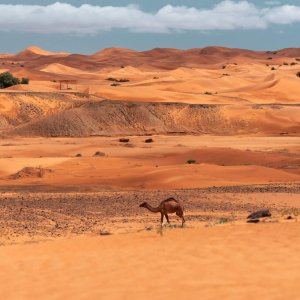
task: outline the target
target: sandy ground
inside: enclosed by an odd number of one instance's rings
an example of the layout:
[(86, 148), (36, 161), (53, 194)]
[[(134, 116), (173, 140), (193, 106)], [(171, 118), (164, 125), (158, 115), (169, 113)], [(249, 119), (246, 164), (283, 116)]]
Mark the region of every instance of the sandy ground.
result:
[[(0, 287), (1, 296), (7, 299), (162, 299), (168, 297), (179, 299), (193, 297), (204, 299), (247, 299), (252, 296), (254, 290), (263, 299), (282, 299), (287, 297), (296, 299), (299, 292), (299, 225), (298, 218), (300, 206), (299, 201), (299, 185), (274, 185), (256, 186), (212, 188), (196, 190), (142, 192), (60, 193), (4, 193), (0, 194), (1, 219), (1, 241), (0, 254), (2, 258), (0, 277), (5, 284)], [(179, 228), (179, 220), (172, 215), (171, 219), (172, 226), (159, 227), (159, 216), (148, 212), (138, 207), (139, 203), (146, 200), (155, 205), (168, 196), (174, 196), (184, 204), (187, 223), (184, 228)], [(259, 224), (246, 224), (246, 218), (249, 213), (261, 208), (270, 208), (273, 217), (264, 219)]]
[(152, 231), (125, 235), (102, 237), (84, 237), (26, 244), (0, 248), (2, 260), (0, 277), (5, 284), (0, 287), (2, 296), (6, 299), (150, 299), (163, 299), (171, 297), (175, 299), (199, 298), (204, 299), (250, 299), (255, 292), (263, 299), (281, 299), (288, 298), (297, 299), (299, 293), (300, 267), (299, 254), (299, 222), (252, 225), (241, 225), (237, 224), (219, 225), (207, 228), (164, 229), (162, 235)]
[[(155, 49), (141, 53), (125, 49), (106, 49), (92, 55), (52, 53), (36, 47), (31, 47), (15, 55), (0, 55), (1, 72), (10, 71), (17, 77), (30, 77), (30, 84), (16, 86), (0, 91), (0, 256), (0, 292), (3, 299), (220, 299), (246, 299), (257, 297), (264, 299), (297, 299), (299, 294), (300, 267), (299, 254), (300, 173), (299, 112), (299, 49), (286, 49), (275, 52), (262, 52), (214, 47), (182, 51), (174, 49)], [(119, 143), (119, 136), (98, 136), (82, 138), (71, 137), (32, 137), (37, 131), (30, 131), (23, 138), (13, 134), (36, 124), (40, 127), (54, 125), (63, 133), (82, 121), (82, 127), (100, 127), (93, 112), (99, 116), (102, 108), (96, 111), (97, 103), (104, 99), (134, 101), (150, 107), (149, 102), (163, 102), (167, 105), (160, 111), (151, 108), (147, 113), (148, 118), (162, 125), (170, 119), (179, 126), (194, 127), (187, 108), (179, 105), (171, 112), (166, 109), (168, 102), (219, 105), (223, 107), (212, 119), (200, 119), (209, 127), (217, 127), (216, 137), (203, 130), (200, 135), (151, 135), (154, 143), (144, 143), (148, 135), (129, 136), (129, 143)], [(138, 207), (145, 200), (155, 206), (168, 197), (173, 197), (184, 203), (187, 225), (179, 229), (180, 219), (171, 216), (171, 226), (159, 227), (159, 216)], [(116, 113), (105, 111), (101, 122), (113, 121), (114, 130), (121, 126), (137, 127), (132, 121), (132, 111), (124, 104)], [(257, 224), (246, 223), (247, 214), (261, 209), (270, 209), (273, 215)], [(60, 92), (58, 81), (64, 79), (77, 80), (77, 88)], [(225, 125), (230, 129), (228, 135), (221, 136)], [(247, 129), (241, 136), (239, 126)], [(153, 126), (139, 121), (139, 126)], [(83, 106), (91, 103), (89, 112)]]
[[(6, 139), (0, 143), (0, 188), (5, 191), (9, 187), (34, 189), (59, 190), (98, 190), (125, 189), (129, 190), (150, 189), (172, 189), (253, 184), (282, 183), (300, 183), (299, 137), (258, 137), (176, 136), (152, 136), (154, 142), (149, 144), (145, 143), (146, 137), (139, 137), (130, 137), (129, 143), (120, 143), (118, 137), (68, 138), (60, 138), (46, 139), (42, 138)], [(49, 168), (53, 171), (41, 178), (24, 176), (16, 180), (9, 177), (26, 167)], [(99, 151), (106, 155), (99, 157), (94, 155)], [(195, 160), (196, 164), (188, 164), (188, 160)], [(77, 158), (78, 153), (83, 156)]]

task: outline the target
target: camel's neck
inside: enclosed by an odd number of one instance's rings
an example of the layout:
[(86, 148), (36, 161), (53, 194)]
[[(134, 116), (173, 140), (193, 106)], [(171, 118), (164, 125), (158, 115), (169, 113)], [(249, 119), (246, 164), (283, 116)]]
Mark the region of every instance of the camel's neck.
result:
[(160, 211), (159, 207), (155, 207), (157, 208), (151, 206), (150, 204), (147, 204), (146, 208), (150, 211), (154, 213), (160, 212)]

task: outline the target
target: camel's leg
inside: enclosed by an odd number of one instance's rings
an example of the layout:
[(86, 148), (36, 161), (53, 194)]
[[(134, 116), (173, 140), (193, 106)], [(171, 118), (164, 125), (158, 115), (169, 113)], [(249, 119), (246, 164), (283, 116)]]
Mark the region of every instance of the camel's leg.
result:
[(184, 224), (185, 223), (185, 219), (183, 214), (183, 210), (181, 209), (179, 209), (176, 213), (176, 215), (182, 219), (182, 228)]
[(169, 224), (170, 224), (169, 218), (168, 214), (165, 214), (166, 219)]
[(163, 213), (161, 213), (161, 228), (163, 225), (163, 217), (164, 217)]
[(184, 226), (185, 220), (184, 216), (182, 214), (182, 228)]

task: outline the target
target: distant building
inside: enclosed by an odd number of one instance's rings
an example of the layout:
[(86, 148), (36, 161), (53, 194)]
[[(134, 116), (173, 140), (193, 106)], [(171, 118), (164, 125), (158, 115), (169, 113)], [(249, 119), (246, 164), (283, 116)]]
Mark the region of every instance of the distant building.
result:
[(77, 81), (75, 80), (61, 80), (59, 81), (60, 85), (60, 90), (76, 90), (77, 88)]

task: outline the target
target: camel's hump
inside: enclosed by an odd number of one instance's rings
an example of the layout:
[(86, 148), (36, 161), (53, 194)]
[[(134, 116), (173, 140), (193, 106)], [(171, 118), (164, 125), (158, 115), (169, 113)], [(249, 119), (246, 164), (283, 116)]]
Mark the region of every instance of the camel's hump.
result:
[(170, 198), (169, 198), (163, 201), (163, 203), (167, 202), (172, 201), (179, 203), (179, 201), (172, 197)]

